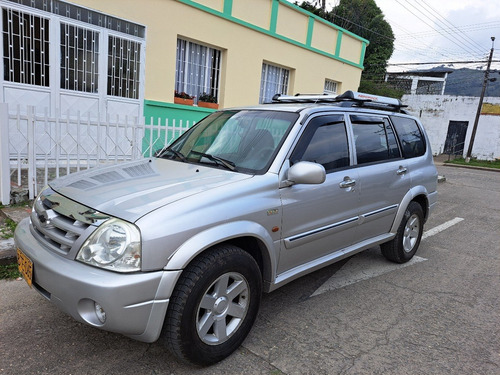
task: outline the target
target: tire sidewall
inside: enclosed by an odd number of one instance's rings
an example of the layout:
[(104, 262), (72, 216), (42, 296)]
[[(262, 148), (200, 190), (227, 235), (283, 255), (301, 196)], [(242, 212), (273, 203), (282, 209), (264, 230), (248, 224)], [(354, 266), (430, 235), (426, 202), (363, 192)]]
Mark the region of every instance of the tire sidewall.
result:
[[(401, 224), (398, 230), (398, 254), (401, 259), (405, 262), (410, 260), (415, 254), (419, 247), (421, 241), (423, 230), (423, 211), (420, 205), (415, 202), (411, 202), (405, 211)], [(405, 228), (410, 218), (413, 214), (417, 215), (419, 222), (419, 234), (416, 242), (413, 248), (410, 252), (406, 252), (403, 245)]]
[[(262, 288), (262, 281), (259, 268), (254, 259), (248, 254), (242, 250), (237, 249), (221, 258), (217, 258), (213, 265), (202, 273), (194, 285), (192, 290), (187, 299), (184, 308), (181, 321), (181, 337), (183, 337), (183, 350), (187, 357), (192, 359), (196, 357), (196, 362), (200, 364), (211, 364), (219, 361), (226, 357), (239, 347), (244, 340), (253, 325), (259, 308)], [(209, 345), (203, 342), (200, 338), (197, 331), (197, 318), (198, 308), (202, 298), (209, 287), (214, 283), (217, 278), (226, 273), (235, 272), (241, 274), (246, 280), (249, 286), (249, 307), (241, 324), (228, 340), (220, 344), (214, 345)]]

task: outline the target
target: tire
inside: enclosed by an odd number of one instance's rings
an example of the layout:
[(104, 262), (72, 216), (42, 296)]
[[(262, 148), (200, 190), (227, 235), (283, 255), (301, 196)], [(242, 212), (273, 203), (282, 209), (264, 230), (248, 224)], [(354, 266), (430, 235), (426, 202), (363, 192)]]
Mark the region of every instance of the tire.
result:
[(423, 232), (424, 218), (422, 207), (418, 203), (414, 201), (410, 203), (405, 212), (395, 238), (388, 242), (381, 245), (382, 254), (389, 260), (398, 263), (404, 263), (409, 261), (415, 254), (419, 246)]
[(161, 335), (161, 339), (173, 354), (184, 361), (200, 365), (208, 365), (216, 363), (228, 356), (241, 345), (252, 327), (258, 312), (262, 290), (262, 279), (259, 267), (252, 256), (238, 247), (230, 245), (221, 245), (203, 253), (193, 260), (183, 272), (172, 294)]

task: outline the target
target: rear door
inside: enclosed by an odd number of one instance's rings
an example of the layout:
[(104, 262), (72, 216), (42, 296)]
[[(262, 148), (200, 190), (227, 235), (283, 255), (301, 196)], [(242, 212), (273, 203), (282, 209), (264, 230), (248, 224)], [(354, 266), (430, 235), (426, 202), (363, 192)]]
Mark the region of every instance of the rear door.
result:
[(399, 145), (396, 139), (394, 130), (387, 116), (361, 115), (350, 115), (349, 119), (351, 124), (355, 147), (355, 162), (357, 167), (358, 179), (357, 187), (360, 195), (359, 212), (360, 218), (358, 230), (356, 234), (356, 242), (382, 235), (389, 232), (401, 201), (410, 188), (410, 179), (407, 161), (403, 159)]

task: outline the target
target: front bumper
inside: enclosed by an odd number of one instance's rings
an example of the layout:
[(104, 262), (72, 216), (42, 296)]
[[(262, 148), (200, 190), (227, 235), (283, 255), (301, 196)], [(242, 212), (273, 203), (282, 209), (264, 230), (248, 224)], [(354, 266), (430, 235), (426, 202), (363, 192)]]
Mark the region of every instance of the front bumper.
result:
[[(17, 246), (33, 263), (33, 286), (36, 290), (60, 309), (79, 321), (104, 330), (119, 333), (143, 342), (153, 342), (159, 337), (168, 305), (170, 296), (181, 271), (161, 271), (127, 274), (122, 274), (104, 270), (89, 266), (74, 260), (64, 258), (43, 247), (32, 235), (29, 226), (29, 218), (20, 222), (15, 231), (15, 241)], [(98, 303), (106, 313), (106, 319), (104, 323), (100, 322), (95, 312), (94, 303)]]

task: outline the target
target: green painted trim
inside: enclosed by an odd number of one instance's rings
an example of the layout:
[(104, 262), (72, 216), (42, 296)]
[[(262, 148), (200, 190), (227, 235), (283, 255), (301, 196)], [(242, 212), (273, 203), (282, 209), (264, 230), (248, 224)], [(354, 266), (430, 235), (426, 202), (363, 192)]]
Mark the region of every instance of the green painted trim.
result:
[(233, 0), (224, 0), (224, 4), (223, 13), (227, 16), (231, 16), (232, 14), (232, 12)]
[(271, 15), (270, 23), (270, 27), (269, 31), (273, 34), (277, 33), (276, 32), (277, 26), (278, 13), (279, 7), (279, 0), (273, 0), (272, 4)]
[[(187, 5), (224, 19), (275, 38), (308, 50), (358, 68), (363, 69), (363, 65), (342, 58), (336, 55), (318, 49), (276, 33), (262, 28), (239, 19), (232, 16), (229, 16), (221, 12), (208, 7), (191, 0), (175, 0)], [(325, 22), (329, 25), (342, 32), (352, 36), (359, 40), (368, 44), (368, 41), (337, 26), (326, 21)], [(273, 8), (275, 3), (282, 3), (288, 6), (294, 6), (284, 0), (273, 0)], [(316, 20), (321, 20), (320, 18), (304, 10), (303, 11), (304, 13), (309, 15)], [(273, 19), (271, 19), (271, 26), (272, 28)]]
[(307, 47), (311, 47), (312, 40), (313, 36), (315, 18), (310, 16), (308, 22), (308, 29), (307, 34), (306, 45)]
[(277, 0), (282, 4), (299, 12), (307, 15), (314, 18), (315, 20), (323, 23), (333, 28), (349, 35), (356, 39), (369, 44), (369, 41), (363, 38), (358, 35), (351, 32), (316, 15), (304, 9), (299, 6), (287, 1), (288, 0)]
[(363, 42), (362, 47), (360, 59), (360, 65), (362, 65), (364, 61), (367, 45), (368, 44), (364, 43)]
[[(335, 56), (340, 56), (340, 51), (342, 42), (343, 32), (339, 30), (337, 36), (337, 40), (335, 52)], [(361, 61), (363, 61), (362, 59)]]

